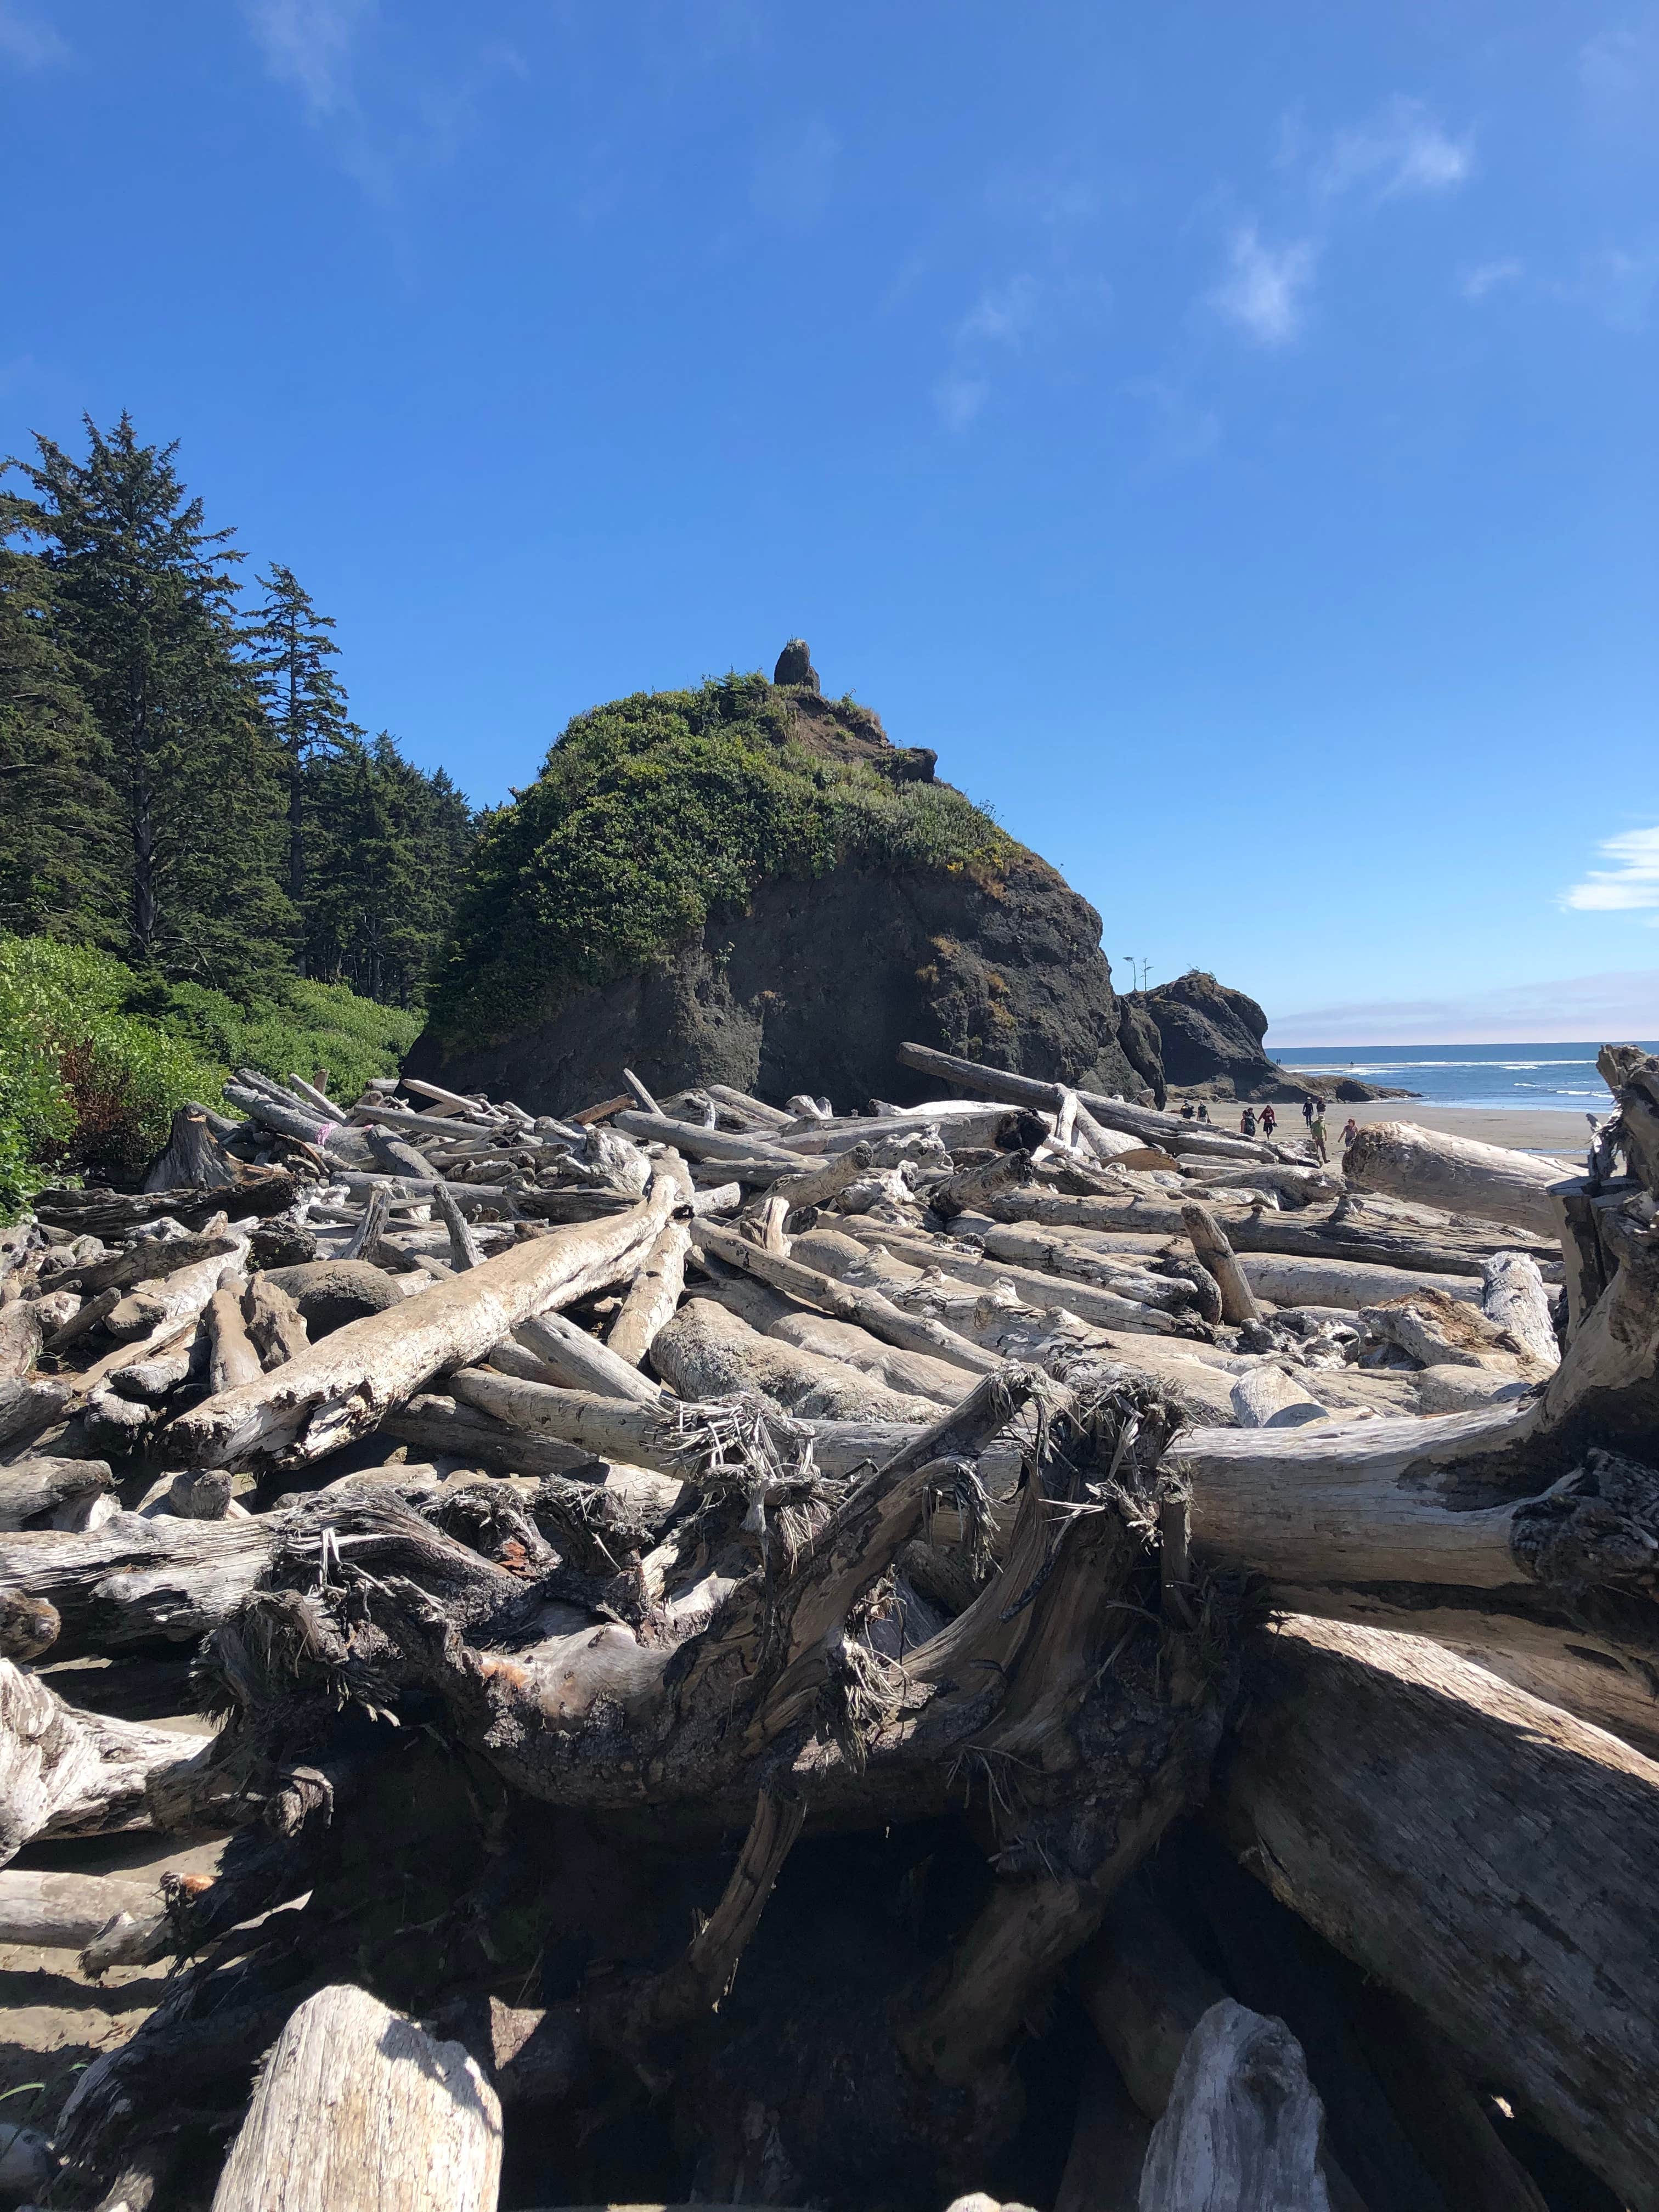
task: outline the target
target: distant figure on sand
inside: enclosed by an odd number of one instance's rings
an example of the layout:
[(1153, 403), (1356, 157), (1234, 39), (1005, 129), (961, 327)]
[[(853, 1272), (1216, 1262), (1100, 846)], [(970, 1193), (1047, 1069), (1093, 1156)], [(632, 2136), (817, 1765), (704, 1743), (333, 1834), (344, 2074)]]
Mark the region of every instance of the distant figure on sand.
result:
[(1256, 1134), (1256, 1121), (1253, 1108), (1248, 1104), (1244, 1107), (1241, 1118), (1240, 1132), (1243, 1136), (1253, 1137)]
[(1190, 1120), (1194, 1119), (1194, 1108), (1192, 1100), (1188, 1100), (1183, 1103), (1181, 1109), (1182, 1118)]
[(1197, 1107), (1195, 1118), (1200, 1122), (1207, 1122), (1209, 1118), (1205, 1103), (1200, 1101)]
[(1261, 1132), (1267, 1138), (1271, 1139), (1276, 1127), (1277, 1117), (1273, 1105), (1270, 1102), (1264, 1108), (1261, 1119)]
[(1320, 1162), (1327, 1162), (1328, 1158), (1326, 1127), (1322, 1108), (1310, 1121), (1308, 1127)]
[(1341, 1132), (1340, 1139), (1341, 1150), (1345, 1155), (1358, 1136), (1358, 1131), (1355, 1118), (1351, 1115), (1347, 1119)]
[(1310, 1129), (1315, 1117), (1316, 1108), (1314, 1097), (1310, 1096), (1304, 1098), (1302, 1108), (1304, 1121)]

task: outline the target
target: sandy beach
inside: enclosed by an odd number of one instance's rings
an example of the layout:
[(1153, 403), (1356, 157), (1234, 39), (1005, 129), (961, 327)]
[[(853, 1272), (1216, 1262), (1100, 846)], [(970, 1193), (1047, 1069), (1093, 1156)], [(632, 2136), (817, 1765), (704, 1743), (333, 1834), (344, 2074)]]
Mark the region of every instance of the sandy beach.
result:
[[(1587, 1148), (1589, 1127), (1583, 1113), (1560, 1110), (1443, 1106), (1402, 1098), (1349, 1106), (1337, 1101), (1327, 1109), (1327, 1129), (1335, 1134), (1350, 1113), (1361, 1126), (1395, 1119), (1481, 1142), (1528, 1151), (1577, 1155)], [(1281, 1127), (1287, 1131), (1302, 1121), (1298, 1109), (1281, 1109)], [(1611, 1112), (1613, 1101), (1608, 1097), (1605, 1110)]]

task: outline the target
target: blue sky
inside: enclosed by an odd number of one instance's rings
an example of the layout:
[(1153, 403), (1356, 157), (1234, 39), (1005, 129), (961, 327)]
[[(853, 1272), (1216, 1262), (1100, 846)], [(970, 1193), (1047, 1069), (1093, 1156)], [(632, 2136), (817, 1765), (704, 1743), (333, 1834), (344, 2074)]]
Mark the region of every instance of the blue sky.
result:
[(770, 662), (790, 633), (806, 635), (829, 690), (853, 690), (1095, 902), (1121, 981), (1132, 952), (1159, 979), (1200, 964), (1262, 1000), (1277, 1042), (1650, 1034), (1659, 1026), (1656, 349), (1659, 306), (1659, 5), (1402, 0), (1383, 8), (1169, 0), (1160, 6), (924, 0), (810, 10), (777, 0), (499, 0), (484, 10), (415, 0), (0, 0), (0, 452), (130, 407), (254, 558), (288, 562), (337, 621), (354, 711), (484, 801), (528, 779), (568, 715), (609, 696)]

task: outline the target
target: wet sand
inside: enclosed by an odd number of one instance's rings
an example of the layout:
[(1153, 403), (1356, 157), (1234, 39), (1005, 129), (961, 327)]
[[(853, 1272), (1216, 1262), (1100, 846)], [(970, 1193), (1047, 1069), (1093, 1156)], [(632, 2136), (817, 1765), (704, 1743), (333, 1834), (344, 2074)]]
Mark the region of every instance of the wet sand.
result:
[[(1395, 1119), (1480, 1142), (1522, 1150), (1577, 1156), (1587, 1150), (1589, 1127), (1583, 1113), (1566, 1110), (1438, 1106), (1408, 1098), (1349, 1105), (1336, 1101), (1327, 1108), (1327, 1130), (1334, 1137), (1350, 1113), (1361, 1126)], [(1295, 1108), (1281, 1110), (1281, 1130), (1301, 1130), (1301, 1112)], [(1611, 1112), (1613, 1102), (1609, 1094), (1604, 1110)]]

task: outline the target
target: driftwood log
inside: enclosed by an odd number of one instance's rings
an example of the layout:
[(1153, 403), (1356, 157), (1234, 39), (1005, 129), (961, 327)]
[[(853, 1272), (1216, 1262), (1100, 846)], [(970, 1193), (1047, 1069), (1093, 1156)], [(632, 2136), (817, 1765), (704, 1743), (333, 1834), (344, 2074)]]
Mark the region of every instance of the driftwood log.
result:
[(1349, 1626), (1295, 1620), (1255, 1639), (1248, 1673), (1255, 1699), (1242, 1727), (1222, 1808), (1229, 1837), (1243, 1865), (1384, 1985), (1413, 2000), (1465, 2056), (1635, 2207), (1659, 2203), (1659, 1953), (1629, 1941), (1629, 1929), (1645, 1923), (1659, 1844), (1659, 1766), (1434, 1645)]
[(1548, 1238), (1556, 1228), (1548, 1192), (1565, 1172), (1557, 1161), (1422, 1128), (1406, 1121), (1388, 1121), (1362, 1128), (1345, 1156), (1344, 1172), (1351, 1188), (1363, 1191), (1380, 1191), (1443, 1207), (1446, 1211), (1513, 1224)]

